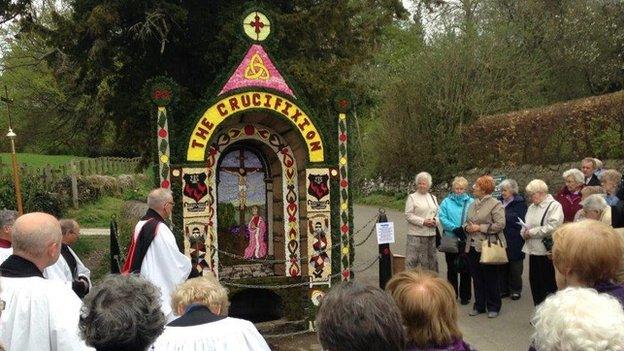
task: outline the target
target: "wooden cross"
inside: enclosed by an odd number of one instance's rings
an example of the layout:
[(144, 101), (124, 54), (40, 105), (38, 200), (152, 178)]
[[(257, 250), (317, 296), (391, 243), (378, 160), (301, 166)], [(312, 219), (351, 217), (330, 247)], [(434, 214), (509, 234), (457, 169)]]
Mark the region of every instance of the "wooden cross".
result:
[(261, 172), (264, 170), (263, 167), (245, 167), (245, 162), (244, 149), (240, 149), (238, 158), (239, 162), (239, 167), (222, 167), (221, 169), (231, 174), (237, 175), (239, 179), (239, 224), (241, 225), (245, 224), (245, 216), (247, 193), (247, 181), (246, 176), (251, 173)]

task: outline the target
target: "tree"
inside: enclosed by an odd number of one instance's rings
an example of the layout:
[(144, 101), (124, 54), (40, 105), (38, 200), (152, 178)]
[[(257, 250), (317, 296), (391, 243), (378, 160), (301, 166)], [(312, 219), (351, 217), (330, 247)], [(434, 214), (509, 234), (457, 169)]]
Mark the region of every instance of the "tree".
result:
[[(194, 122), (199, 101), (207, 96), (207, 88), (219, 89), (214, 83), (226, 78), (223, 68), (235, 65), (248, 47), (239, 37), (239, 20), (247, 5), (245, 1), (231, 1), (113, 0), (73, 0), (69, 16), (54, 12), (51, 25), (24, 21), (21, 28), (46, 38), (46, 46), (56, 49), (46, 59), (70, 100), (77, 102), (75, 110), (66, 118), (83, 126), (91, 143), (88, 150), (90, 154), (102, 153), (106, 148), (101, 137), (109, 122), (114, 126), (114, 135), (118, 153), (137, 153), (148, 148), (152, 130), (147, 127), (152, 113), (141, 92), (144, 82), (157, 75), (168, 75), (180, 85), (180, 99), (173, 114), (172, 135), (182, 137)], [(381, 30), (404, 11), (399, 0), (343, 0), (331, 2), (312, 0), (294, 2), (283, 0), (264, 4), (271, 12), (276, 30), (268, 51), (278, 58), (283, 70), (299, 83), (313, 110), (321, 115), (320, 125), (328, 125), (330, 98), (335, 88), (349, 85), (347, 73), (353, 65), (366, 61), (376, 49)]]

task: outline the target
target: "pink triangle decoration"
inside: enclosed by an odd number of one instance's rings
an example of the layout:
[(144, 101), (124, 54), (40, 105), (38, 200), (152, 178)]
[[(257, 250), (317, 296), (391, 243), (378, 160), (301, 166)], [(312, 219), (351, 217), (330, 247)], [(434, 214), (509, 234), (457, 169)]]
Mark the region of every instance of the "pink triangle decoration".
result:
[(219, 93), (221, 95), (227, 92), (237, 89), (251, 87), (260, 87), (273, 89), (293, 97), (295, 96), (292, 90), (287, 84), (282, 76), (276, 68), (261, 45), (253, 44), (247, 52), (239, 66)]

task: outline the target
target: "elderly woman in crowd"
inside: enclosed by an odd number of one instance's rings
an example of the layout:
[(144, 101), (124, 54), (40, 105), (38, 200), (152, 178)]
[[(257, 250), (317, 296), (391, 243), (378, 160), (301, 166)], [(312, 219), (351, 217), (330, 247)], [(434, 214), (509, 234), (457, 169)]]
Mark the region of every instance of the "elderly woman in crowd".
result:
[(438, 224), (437, 214), (439, 206), (435, 196), (429, 192), (432, 184), (432, 178), (430, 174), (426, 172), (421, 172), (416, 177), (417, 191), (409, 195), (406, 201), (405, 210), (405, 216), (408, 223), (408, 229), (406, 255), (406, 269), (421, 267), (438, 272), (435, 237)]
[(397, 274), (388, 282), (386, 289), (393, 297), (401, 312), (407, 336), (407, 351), (417, 351), (421, 350), (436, 351), (470, 351), (470, 347), (462, 340), (462, 334), (458, 326), (457, 312), (458, 308), (454, 292), (449, 283), (438, 277), (434, 272), (417, 270), (404, 271)]
[(606, 199), (607, 203), (611, 206), (615, 206), (620, 200), (618, 195), (619, 189), (622, 179), (622, 174), (616, 170), (612, 169), (604, 170), (601, 177), (601, 184), (604, 189), (606, 193)]
[(145, 351), (163, 331), (165, 321), (165, 317), (160, 307), (160, 291), (149, 282), (137, 276), (109, 275), (84, 298), (79, 324), (80, 333), (88, 346), (92, 346), (98, 351)]
[(474, 316), (488, 311), (488, 318), (497, 318), (501, 307), (501, 302), (498, 267), (494, 265), (480, 264), (482, 244), (485, 240), (491, 240), (493, 236), (505, 246), (505, 239), (502, 233), (505, 226), (505, 211), (501, 202), (491, 196), (495, 188), (494, 179), (490, 176), (483, 176), (478, 178), (473, 186), (473, 193), (476, 199), (469, 208), (467, 216), (468, 220), (464, 227), (465, 232), (468, 233), (468, 241), (466, 249), (468, 251), (470, 271), (473, 279), (475, 298), (474, 308), (468, 315)]
[(615, 283), (616, 273), (620, 269), (624, 252), (624, 241), (609, 225), (593, 220), (587, 220), (565, 225), (554, 232), (553, 261), (555, 268), (557, 285), (559, 289), (574, 286), (593, 288), (600, 292), (609, 294), (615, 297), (624, 305), (624, 286)]
[(545, 302), (537, 308), (535, 315), (532, 321), (535, 331), (532, 337), (533, 341), (530, 351), (554, 351), (573, 350), (612, 351), (624, 349), (624, 311), (620, 307), (617, 300), (610, 296), (599, 293), (591, 289), (581, 288), (567, 288), (547, 298)]
[(524, 219), (527, 211), (527, 206), (524, 198), (518, 194), (519, 190), (517, 182), (512, 179), (505, 179), (500, 185), (502, 191), (500, 200), (505, 208), (505, 215), (506, 223), (504, 233), (507, 244), (507, 254), (509, 262), (500, 266), (500, 275), (501, 296), (503, 297), (511, 295), (511, 300), (517, 300), (521, 298), (522, 284), (523, 262), (525, 255), (522, 251), (524, 240), (520, 233), (522, 228), (519, 223), (519, 219)]
[(583, 201), (592, 195), (597, 194), (601, 195), (603, 198), (605, 194), (603, 188), (599, 186), (585, 186), (581, 191), (581, 209), (576, 213), (573, 221), (576, 222), (585, 219), (585, 215), (582, 207)]
[(378, 288), (366, 285), (356, 281), (348, 281), (333, 287), (321, 301), (316, 318), (316, 327), (318, 338), (323, 350), (340, 351), (405, 351), (405, 331), (402, 325), (400, 311), (390, 295)]
[[(603, 195), (601, 194), (596, 194), (588, 197), (581, 202), (583, 208), (580, 212), (578, 221), (586, 219), (590, 219), (599, 221), (611, 227), (612, 223), (611, 213), (612, 209), (607, 203)], [(624, 253), (617, 270), (615, 280), (618, 284), (624, 282)], [(622, 228), (613, 230), (624, 240), (624, 230)]]
[(575, 218), (575, 223), (586, 219), (591, 219), (595, 220), (600, 221), (610, 226), (611, 224), (611, 207), (607, 203), (603, 194), (592, 194), (580, 202), (582, 209), (578, 212)]
[(557, 201), (562, 205), (564, 216), (564, 222), (572, 222), (577, 212), (581, 209), (580, 202), (582, 197), (581, 192), (582, 188), (585, 186), (583, 173), (577, 169), (569, 169), (563, 173), (563, 178), (565, 181), (564, 187), (556, 194), (555, 199)]
[(211, 350), (216, 351), (235, 350), (239, 351), (270, 350), (268, 345), (251, 322), (236, 318), (226, 317), (229, 304), (227, 295), (228, 291), (212, 276), (204, 276), (191, 279), (180, 285), (173, 294), (171, 304), (172, 310), (180, 317), (167, 325), (164, 332), (158, 339), (154, 345), (152, 350), (177, 350), (192, 351)]
[(557, 289), (556, 285), (554, 268), (551, 260), (548, 256), (550, 248), (548, 248), (544, 245), (552, 239), (552, 232), (563, 223), (564, 217), (562, 206), (559, 202), (555, 201), (552, 196), (548, 193), (548, 187), (546, 183), (538, 178), (530, 182), (526, 188), (526, 192), (530, 199), (531, 204), (528, 209), (525, 219), (525, 226), (521, 233), (525, 241), (523, 248), (523, 252), (529, 255), (529, 278), (534, 305), (539, 305), (549, 294), (554, 293)]
[[(458, 253), (452, 253), (446, 252), (445, 255), (447, 266), (447, 278), (453, 287), (456, 295), (460, 298), (462, 305), (468, 304), (471, 298), (471, 281), (469, 271), (465, 270), (459, 272), (457, 262), (459, 255), (464, 253), (466, 236), (462, 229), (466, 219), (467, 210), (474, 200), (465, 191), (468, 185), (468, 181), (463, 177), (457, 177), (453, 180), (452, 187), (452, 192), (441, 202), (439, 213), (439, 218), (444, 230), (443, 235), (447, 237), (458, 238)], [(458, 285), (458, 273), (460, 278)]]

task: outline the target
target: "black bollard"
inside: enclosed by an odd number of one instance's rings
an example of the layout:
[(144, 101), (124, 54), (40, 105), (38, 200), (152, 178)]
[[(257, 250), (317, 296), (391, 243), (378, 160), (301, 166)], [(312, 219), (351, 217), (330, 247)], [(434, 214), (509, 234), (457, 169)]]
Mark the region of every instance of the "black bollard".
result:
[[(390, 279), (392, 275), (392, 269), (391, 262), (392, 254), (390, 250), (390, 244), (379, 244), (379, 287), (384, 290), (386, 285)], [(377, 223), (383, 223), (388, 222), (387, 216), (384, 209), (380, 207), (379, 211)]]
[(110, 222), (110, 271), (112, 274), (116, 274), (120, 273), (121, 269), (120, 256), (120, 250), (118, 242), (117, 234), (117, 225), (114, 215)]

